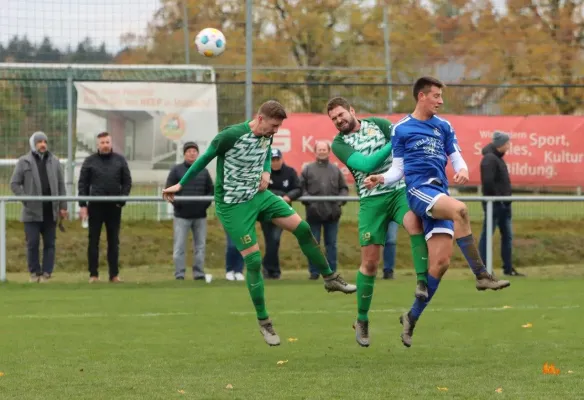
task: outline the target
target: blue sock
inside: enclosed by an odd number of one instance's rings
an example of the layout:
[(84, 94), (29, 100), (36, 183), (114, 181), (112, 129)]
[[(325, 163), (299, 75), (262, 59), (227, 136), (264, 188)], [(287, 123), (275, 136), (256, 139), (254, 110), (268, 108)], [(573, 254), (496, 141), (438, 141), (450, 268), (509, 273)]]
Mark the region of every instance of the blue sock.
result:
[(477, 248), (472, 234), (468, 235), (469, 236), (462, 237), (456, 240), (457, 244), (461, 250), (470, 268), (476, 276), (486, 271), (485, 266), (480, 256)]
[(417, 299), (414, 302), (410, 311), (410, 315), (413, 320), (418, 320), (424, 310), (430, 301), (437, 290), (440, 282), (440, 278), (436, 278), (429, 274), (428, 275), (428, 282), (427, 286), (428, 290), (428, 299), (424, 302)]

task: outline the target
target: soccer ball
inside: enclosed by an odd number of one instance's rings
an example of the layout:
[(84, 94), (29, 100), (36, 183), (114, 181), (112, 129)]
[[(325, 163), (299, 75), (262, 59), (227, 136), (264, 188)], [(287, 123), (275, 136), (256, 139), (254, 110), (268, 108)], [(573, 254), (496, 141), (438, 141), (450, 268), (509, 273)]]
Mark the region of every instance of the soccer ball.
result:
[(226, 45), (226, 41), (225, 37), (222, 32), (214, 28), (205, 28), (198, 33), (195, 39), (195, 44), (199, 53), (206, 57), (216, 57), (220, 55), (224, 52)]

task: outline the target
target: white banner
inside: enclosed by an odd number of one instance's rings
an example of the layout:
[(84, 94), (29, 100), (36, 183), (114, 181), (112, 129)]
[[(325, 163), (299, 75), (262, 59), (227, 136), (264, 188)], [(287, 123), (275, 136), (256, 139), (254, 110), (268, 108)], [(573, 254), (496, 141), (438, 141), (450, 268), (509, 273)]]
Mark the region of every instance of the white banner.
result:
[[(77, 93), (77, 139), (76, 164), (80, 164), (86, 156), (96, 151), (96, 135), (103, 131), (108, 131), (112, 138), (114, 151), (124, 155), (128, 160), (134, 181), (139, 182), (165, 181), (169, 168), (183, 158), (182, 147), (185, 142), (194, 141), (199, 145), (200, 153), (204, 152), (218, 131), (217, 97), (215, 84), (187, 83), (128, 82), (74, 82)], [(207, 169), (215, 177), (215, 162)]]

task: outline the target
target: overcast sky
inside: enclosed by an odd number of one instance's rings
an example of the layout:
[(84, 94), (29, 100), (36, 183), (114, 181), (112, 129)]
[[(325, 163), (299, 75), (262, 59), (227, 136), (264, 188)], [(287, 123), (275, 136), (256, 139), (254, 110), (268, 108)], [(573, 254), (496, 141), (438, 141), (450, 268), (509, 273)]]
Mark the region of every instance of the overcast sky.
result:
[(26, 34), (31, 41), (36, 43), (41, 41), (46, 36), (50, 37), (57, 46), (63, 48), (70, 44), (75, 45), (87, 36), (99, 43), (105, 42), (109, 50), (120, 50), (120, 36), (125, 33), (130, 32), (141, 34), (145, 32), (148, 23), (160, 4), (159, 0), (0, 0), (0, 43), (5, 43), (15, 35), (22, 36)]
[[(118, 51), (121, 47), (119, 38), (122, 34), (130, 32), (138, 34), (143, 34), (154, 12), (158, 9), (160, 4), (160, 0), (0, 0), (0, 43), (6, 44), (14, 35), (27, 35), (32, 42), (39, 43), (46, 35), (59, 47), (64, 48), (68, 45), (74, 46), (88, 36), (97, 43), (105, 42), (109, 51)], [(504, 8), (505, 0), (496, 0), (495, 3)]]

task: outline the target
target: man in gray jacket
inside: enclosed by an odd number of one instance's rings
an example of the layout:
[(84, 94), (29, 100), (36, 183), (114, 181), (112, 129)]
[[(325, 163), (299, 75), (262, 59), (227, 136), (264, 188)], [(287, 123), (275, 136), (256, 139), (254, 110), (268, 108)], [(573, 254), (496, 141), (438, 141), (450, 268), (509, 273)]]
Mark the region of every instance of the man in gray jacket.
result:
[[(316, 161), (306, 166), (303, 170), (301, 176), (302, 196), (348, 196), (348, 186), (341, 170), (335, 165), (328, 162), (331, 149), (329, 144), (323, 141), (315, 143)], [(306, 209), (306, 220), (309, 224), (316, 240), (320, 245), (321, 229), (324, 233), (324, 239), (327, 259), (331, 269), (336, 272), (337, 266), (337, 240), (341, 208), (346, 203), (339, 201), (329, 202), (303, 202)], [(316, 280), (320, 277), (317, 268), (309, 263), (310, 279)]]
[[(47, 282), (53, 271), (55, 259), (55, 246), (57, 221), (59, 217), (63, 219), (67, 217), (67, 205), (65, 201), (23, 201), (22, 215), (21, 219), (24, 223), (24, 227), (27, 246), (27, 259), (31, 282)], [(11, 190), (15, 195), (32, 196), (62, 196), (66, 195), (63, 173), (59, 160), (48, 150), (48, 140), (45, 133), (38, 131), (32, 135), (29, 142), (31, 151), (19, 159), (11, 179)], [(40, 239), (41, 235), (43, 240), (43, 258), (41, 267), (39, 256)]]

